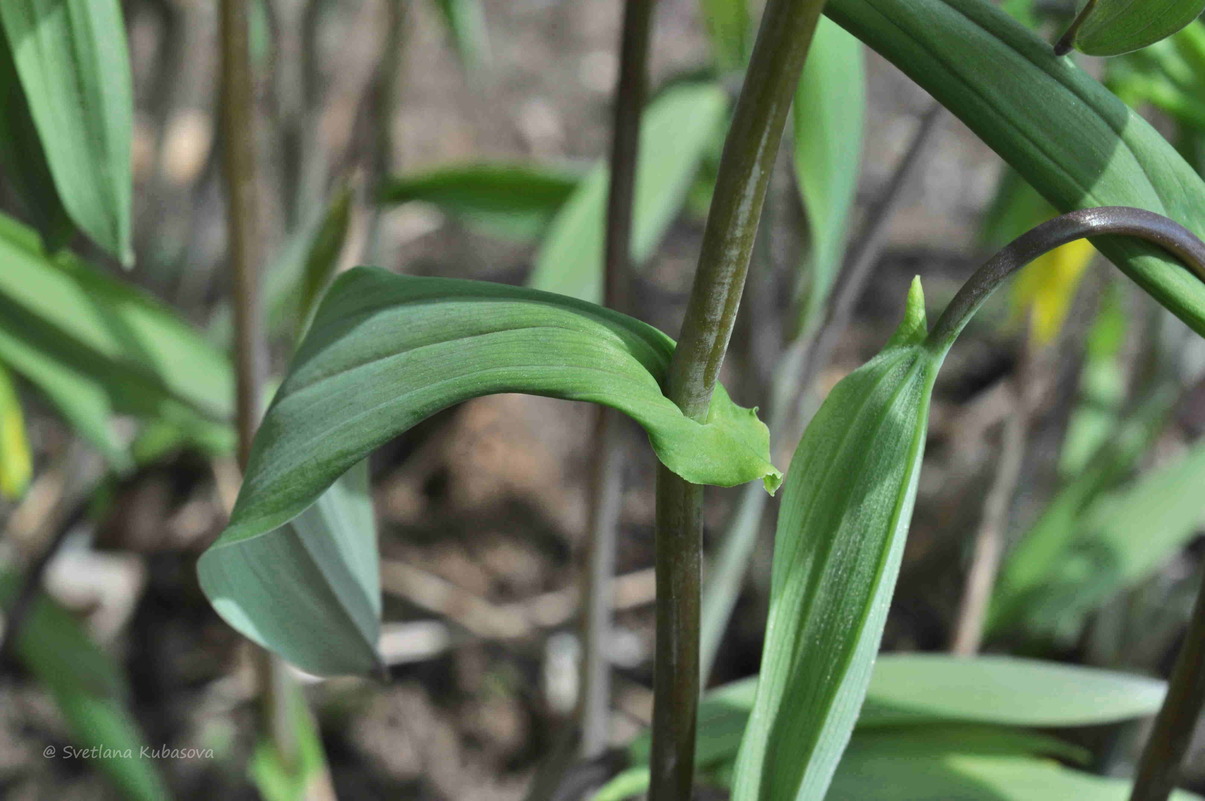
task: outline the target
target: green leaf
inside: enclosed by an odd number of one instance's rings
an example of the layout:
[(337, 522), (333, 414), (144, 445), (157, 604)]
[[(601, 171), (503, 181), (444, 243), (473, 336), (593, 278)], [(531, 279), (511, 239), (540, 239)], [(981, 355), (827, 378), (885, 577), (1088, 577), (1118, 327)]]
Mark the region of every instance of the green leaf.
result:
[(699, 0), (699, 11), (705, 26), (711, 45), (713, 56), (720, 70), (726, 72), (736, 71), (743, 68), (749, 54), (749, 43), (751, 18), (747, 0)]
[(6, 0), (0, 4), (0, 19), (59, 197), (76, 226), (127, 267), (133, 260), (131, 225), (131, 137), (133, 110), (130, 67), (121, 10), (117, 0)]
[(1073, 477), (1089, 469), (1092, 456), (1105, 446), (1121, 424), (1121, 415), (1127, 392), (1126, 381), (1120, 362), (1129, 321), (1118, 282), (1112, 281), (1106, 286), (1087, 338), (1076, 403), (1069, 418), (1059, 457), (1059, 476)]
[(217, 612), (237, 631), (306, 671), (319, 675), (379, 672), (381, 663), (377, 648), (380, 632), (381, 605), (377, 543), (366, 461), (360, 461), (317, 497), (316, 501), (287, 524), (255, 537), (229, 542), (224, 538), (205, 552), (197, 563), (201, 587)]
[(313, 316), (317, 302), (334, 277), (346, 240), (351, 214), (352, 189), (345, 184), (335, 195), (310, 244), (296, 290), (296, 307), (294, 312), (298, 337), (304, 332)]
[(131, 287), (110, 278), (70, 254), (47, 257), (35, 232), (0, 214), (0, 361), (41, 389), (72, 424), (120, 465), (123, 449), (114, 439), (107, 420), (115, 410), (150, 419), (164, 419), (197, 432), (226, 428), (217, 421), (230, 418), (233, 400), (232, 375), (227, 361), (172, 312)]
[(517, 164), (484, 163), (444, 167), (421, 173), (390, 179), (381, 191), (380, 202), (398, 204), (418, 201), (432, 204), (442, 211), (503, 238), (523, 242), (538, 238), (578, 186), (581, 178), (570, 173)]
[[(1205, 443), (1200, 443), (1173, 462), (1143, 476), (1129, 486), (1097, 498), (1067, 526), (1065, 538), (1055, 558), (1027, 575), (1019, 574), (1020, 569), (1011, 557), (997, 591), (997, 603), (1004, 607), (995, 614), (1025, 615), (1030, 630), (1056, 633), (1069, 632), (1081, 622), (1085, 614), (1125, 589), (1135, 587), (1168, 561), (1192, 539), (1205, 519), (1197, 492), (1205, 483)], [(1018, 546), (1018, 561), (1035, 566), (1033, 533)]]
[[(289, 554), (288, 536), (272, 533), (304, 512), (332, 482), (371, 451), (437, 411), (474, 397), (501, 392), (519, 392), (600, 403), (622, 410), (644, 426), (661, 461), (693, 483), (732, 485), (761, 478), (772, 491), (781, 477), (769, 462), (768, 433), (753, 411), (737, 407), (719, 390), (705, 424), (689, 420), (660, 391), (674, 343), (664, 334), (631, 318), (580, 301), (531, 290), (480, 282), (396, 276), (378, 269), (358, 268), (340, 276), (328, 292), (259, 431), (229, 527), (201, 561), (202, 579), (217, 607), (220, 575), (232, 604), (241, 604), (244, 618), (228, 604), (223, 614), (252, 639), (281, 635), (268, 645), (299, 665), (315, 673), (363, 672), (373, 666), (370, 650), (376, 643), (362, 631), (363, 648), (329, 647), (307, 636), (315, 611), (298, 617), (296, 607), (278, 607), (255, 593), (306, 593), (303, 587), (283, 588), (271, 580), (278, 565), (261, 559), (291, 559), (301, 571), (306, 555)], [(331, 604), (316, 595), (310, 604)], [(362, 596), (373, 595), (359, 582)]]
[(297, 750), (295, 766), (288, 764), (271, 741), (265, 738), (257, 744), (249, 766), (251, 777), (263, 801), (306, 801), (324, 796), (317, 783), (323, 781), (328, 769), (319, 733), (299, 686), (291, 682), (286, 689), (290, 724)]
[[(1105, 778), (1065, 768), (1057, 763), (1020, 753), (1009, 753), (1007, 742), (997, 741), (994, 750), (990, 740), (975, 748), (955, 737), (949, 742), (917, 742), (901, 736), (887, 736), (864, 742), (859, 734), (853, 742), (825, 798), (829, 801), (1035, 801), (1063, 801), (1069, 798), (1090, 798), (1094, 801), (1124, 801), (1129, 798), (1132, 783), (1127, 779)], [(1187, 801), (1198, 797), (1190, 793), (1177, 793), (1172, 796), (1177, 801)]]
[[(1152, 127), (1068, 59), (1056, 58), (1046, 43), (991, 4), (976, 0), (830, 0), (825, 7), (829, 16), (903, 70), (955, 114), (1061, 211), (1108, 205), (1136, 206), (1171, 217), (1201, 236), (1205, 234), (1205, 183)], [(1205, 285), (1173, 258), (1144, 243), (1117, 237), (1099, 240), (1100, 250), (1156, 299), (1198, 332), (1205, 335)]]
[(960, 658), (937, 654), (896, 655), (880, 657), (858, 724), (859, 728), (890, 726), (928, 722), (961, 722), (1036, 727), (1061, 727), (1099, 725), (1153, 714), (1158, 711), (1166, 690), (1163, 681), (1092, 668), (999, 656)]
[(918, 280), (913, 282), (903, 325), (882, 353), (837, 384), (813, 419), (796, 450), (788, 475), (776, 534), (769, 617), (755, 704), (738, 758), (733, 791), (734, 801), (774, 798), (822, 798), (850, 736), (869, 683), (909, 526), (924, 447), (931, 390), (945, 352), (932, 351), (924, 338), (923, 298)]
[[(126, 708), (127, 690), (124, 679), (106, 653), (94, 644), (68, 611), (41, 594), (34, 601), (15, 644), (16, 657), (52, 695), (79, 746), (88, 749), (97, 748), (94, 763), (126, 798), (136, 801), (156, 801), (167, 798), (166, 788), (153, 762), (139, 755), (145, 741)], [(18, 585), (16, 578), (10, 571), (0, 569), (0, 600), (6, 608), (14, 601)]]
[[(1108, 724), (1156, 713), (1162, 701), (1166, 685), (1158, 680), (1094, 668), (1007, 657), (963, 658), (937, 654), (887, 654), (877, 658), (850, 748), (866, 742), (876, 731), (933, 741), (934, 732), (954, 731), (959, 723), (966, 732), (990, 726), (1066, 727)], [(700, 770), (710, 770), (734, 760), (756, 696), (756, 676), (713, 689), (704, 696), (699, 708), (696, 763)], [(629, 759), (636, 769), (649, 764), (650, 740), (646, 731), (629, 748)], [(1041, 746), (1048, 754), (1060, 751), (1048, 744)]]
[(865, 82), (862, 47), (858, 41), (829, 20), (823, 18), (818, 25), (796, 93), (793, 105), (795, 170), (807, 219), (810, 244), (803, 287), (805, 299), (801, 307), (805, 323), (812, 321), (823, 308), (843, 261), (849, 218), (855, 203), (862, 146), (865, 111)]
[[(727, 102), (723, 89), (713, 84), (683, 84), (667, 90), (650, 103), (642, 119), (633, 215), (632, 258), (637, 266), (651, 257), (682, 208), (694, 176), (726, 112)], [(541, 246), (529, 283), (532, 287), (598, 303), (602, 294), (603, 240), (608, 182), (608, 167), (601, 163), (584, 178), (576, 191), (554, 219)]]
[(1191, 23), (1205, 10), (1205, 0), (1086, 0), (1075, 27), (1073, 41), (1074, 47), (1087, 54), (1099, 56), (1114, 56), (1143, 48), (1171, 36)]
[(39, 231), (47, 251), (53, 252), (61, 248), (70, 237), (73, 228), (55, 188), (47, 161), (5, 37), (0, 34), (0, 99), (5, 113), (0, 116), (0, 169), (20, 201), (29, 219)]
[(433, 0), (444, 22), (461, 63), (466, 70), (472, 71), (480, 69), (490, 61), (490, 52), (484, 13), (480, 0)]

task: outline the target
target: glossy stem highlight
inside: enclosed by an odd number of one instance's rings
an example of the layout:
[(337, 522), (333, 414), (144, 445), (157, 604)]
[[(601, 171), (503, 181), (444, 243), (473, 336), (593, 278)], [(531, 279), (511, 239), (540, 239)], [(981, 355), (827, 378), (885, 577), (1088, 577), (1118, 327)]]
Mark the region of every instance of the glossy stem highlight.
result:
[[(770, 0), (766, 6), (754, 50), (725, 144), (702, 245), (700, 258), (678, 343), (670, 367), (666, 393), (691, 419), (704, 420), (731, 335), (767, 190), (790, 105), (823, 4), (823, 0)], [(699, 692), (699, 639), (702, 490), (659, 467), (657, 483), (656, 540), (657, 594), (656, 643), (650, 801), (690, 801), (693, 784), (695, 735)]]

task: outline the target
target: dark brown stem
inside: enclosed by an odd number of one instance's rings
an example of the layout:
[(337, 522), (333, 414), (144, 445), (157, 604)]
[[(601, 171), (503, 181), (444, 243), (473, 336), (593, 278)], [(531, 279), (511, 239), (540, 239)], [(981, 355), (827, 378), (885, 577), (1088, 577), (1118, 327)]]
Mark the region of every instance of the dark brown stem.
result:
[[(591, 477), (588, 556), (583, 635), (582, 753), (587, 759), (600, 755), (607, 748), (610, 704), (610, 661), (606, 653), (611, 627), (611, 584), (614, 568), (621, 495), (622, 448), (617, 435), (618, 415), (613, 410), (598, 408), (593, 440), (593, 472)], [(641, 119), (647, 91), (648, 58), (654, 0), (627, 0), (624, 7), (620, 47), (620, 69), (614, 107), (604, 258), (604, 305), (621, 311), (627, 307), (630, 250)]]
[(1135, 237), (1159, 246), (1181, 260), (1197, 277), (1205, 282), (1205, 244), (1190, 231), (1169, 218), (1146, 210), (1128, 207), (1112, 206), (1077, 210), (1057, 217), (1032, 229), (1014, 240), (983, 265), (963, 286), (938, 320), (927, 339), (929, 346), (944, 352), (948, 349), (975, 312), (1004, 280), (1041, 255), (1078, 239), (1118, 235)]
[(1155, 721), (1154, 728), (1143, 752), (1130, 801), (1166, 801), (1174, 790), (1180, 768), (1205, 704), (1205, 672), (1202, 668), (1202, 661), (1205, 657), (1205, 582), (1197, 597), (1187, 632), (1173, 671), (1167, 695)]
[[(766, 7), (746, 77), (725, 144), (694, 281), (679, 341), (670, 365), (667, 394), (691, 419), (704, 420), (734, 325), (762, 209), (794, 89), (798, 81), (824, 0), (770, 0)], [(702, 488), (685, 482), (661, 466), (658, 470), (656, 526), (657, 605), (650, 799), (654, 801), (689, 801), (692, 795), (699, 678), (700, 573), (702, 529)]]
[[(226, 213), (229, 246), (227, 255), (231, 275), (234, 313), (238, 452), (240, 465), (245, 467), (260, 418), (267, 359), (258, 270), (260, 260), (255, 145), (253, 81), (249, 53), (247, 6), (245, 0), (220, 0), (221, 73), (220, 78), (223, 166), (227, 195)], [(291, 722), (288, 695), (289, 677), (283, 664), (265, 651), (257, 651), (257, 670), (261, 687), (263, 726), (283, 762), (288, 766), (299, 765), (298, 747)]]
[(244, 0), (221, 0), (221, 67), (223, 168), (227, 194), (228, 260), (231, 277), (234, 310), (238, 448), (240, 464), (245, 466), (254, 434), (260, 420), (263, 385), (267, 362), (257, 265), (260, 261), (258, 205), (256, 195), (256, 181), (253, 91), (249, 52), (247, 8)]

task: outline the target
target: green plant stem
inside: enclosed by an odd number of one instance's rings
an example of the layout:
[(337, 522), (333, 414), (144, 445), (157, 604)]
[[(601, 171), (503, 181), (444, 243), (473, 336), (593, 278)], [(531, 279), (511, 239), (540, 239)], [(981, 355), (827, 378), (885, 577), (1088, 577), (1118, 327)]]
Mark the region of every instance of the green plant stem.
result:
[(1167, 695), (1155, 721), (1154, 728), (1141, 757), (1130, 801), (1166, 801), (1174, 790), (1179, 770), (1205, 703), (1205, 672), (1202, 668), (1202, 661), (1205, 657), (1205, 583), (1203, 583), (1196, 600), (1187, 632), (1173, 671)]
[[(589, 533), (583, 636), (583, 679), (581, 723), (583, 756), (590, 759), (603, 753), (608, 745), (610, 701), (610, 661), (606, 653), (611, 629), (612, 584), (621, 498), (622, 446), (617, 435), (618, 414), (611, 409), (598, 408), (593, 439), (593, 469), (590, 492)], [(620, 70), (614, 103), (607, 216), (604, 246), (604, 305), (624, 311), (628, 304), (628, 281), (641, 118), (647, 92), (648, 58), (654, 0), (627, 0), (624, 6), (620, 46)]]
[[(789, 108), (823, 4), (823, 0), (770, 0), (766, 7), (746, 77), (725, 144), (698, 265), (679, 340), (670, 365), (667, 393), (688, 417), (704, 420), (732, 331), (769, 182)], [(699, 676), (700, 557), (702, 533), (702, 487), (687, 483), (659, 466), (657, 481), (656, 541), (657, 592), (656, 643), (650, 801), (689, 801), (692, 793)]]
[[(220, 76), (223, 165), (227, 194), (228, 259), (232, 280), (235, 337), (236, 403), (239, 463), (245, 468), (260, 418), (267, 358), (258, 270), (258, 204), (256, 198), (255, 144), (252, 78), (249, 49), (246, 0), (222, 0), (220, 6), (221, 70)], [(292, 767), (299, 765), (299, 748), (291, 725), (287, 687), (291, 680), (282, 661), (257, 648), (256, 662), (261, 691), (262, 726), (285, 765)]]

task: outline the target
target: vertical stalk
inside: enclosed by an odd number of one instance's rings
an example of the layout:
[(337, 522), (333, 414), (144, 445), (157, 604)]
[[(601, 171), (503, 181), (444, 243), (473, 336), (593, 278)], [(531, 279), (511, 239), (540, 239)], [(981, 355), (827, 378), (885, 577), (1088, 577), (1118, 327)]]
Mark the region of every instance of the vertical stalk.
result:
[[(587, 759), (600, 755), (607, 747), (610, 691), (610, 664), (606, 651), (611, 626), (612, 582), (614, 568), (621, 489), (622, 448), (616, 433), (617, 412), (602, 407), (598, 408), (593, 440), (594, 459), (590, 493), (589, 533), (583, 638), (582, 753)], [(624, 7), (620, 47), (620, 69), (614, 105), (607, 218), (604, 248), (604, 305), (621, 310), (627, 306), (627, 289), (641, 118), (647, 91), (647, 65), (654, 0), (626, 0)]]
[(1141, 757), (1130, 801), (1166, 801), (1174, 790), (1179, 770), (1205, 703), (1205, 672), (1202, 668), (1202, 661), (1205, 657), (1205, 582), (1197, 597), (1185, 639), (1175, 665), (1166, 697), (1155, 721), (1154, 728)]
[[(234, 314), (238, 451), (240, 466), (245, 468), (260, 416), (267, 356), (258, 272), (259, 252), (258, 204), (256, 198), (255, 146), (252, 77), (249, 52), (247, 6), (245, 0), (220, 0), (221, 72), (220, 76), (223, 167), (227, 193), (228, 258), (231, 272)], [(288, 686), (290, 679), (282, 663), (264, 651), (257, 651), (257, 672), (261, 687), (263, 726), (285, 765), (297, 765), (299, 757), (288, 710)]]
[[(667, 394), (691, 419), (704, 420), (733, 328), (764, 200), (792, 97), (823, 5), (823, 0), (770, 0), (767, 4), (746, 77), (725, 144), (698, 265), (679, 341), (670, 365)], [(699, 680), (700, 558), (702, 531), (702, 488), (684, 481), (662, 467), (658, 467), (656, 524), (657, 626), (650, 801), (689, 801), (692, 791)]]

